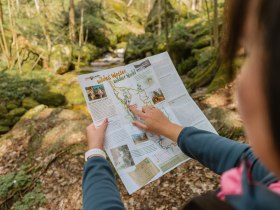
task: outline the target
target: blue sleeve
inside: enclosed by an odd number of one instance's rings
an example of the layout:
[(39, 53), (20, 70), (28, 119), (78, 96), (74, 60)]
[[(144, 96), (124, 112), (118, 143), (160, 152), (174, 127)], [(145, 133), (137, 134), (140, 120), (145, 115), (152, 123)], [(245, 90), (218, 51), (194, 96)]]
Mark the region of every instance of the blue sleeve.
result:
[(125, 209), (122, 201), (121, 200), (119, 191), (116, 184), (114, 175), (108, 161), (101, 157), (94, 157), (89, 160), (85, 163), (82, 188), (83, 188), (83, 210), (123, 210)]
[(249, 146), (220, 136), (207, 131), (202, 130), (192, 127), (187, 127), (183, 129), (178, 138), (178, 144), (182, 151), (187, 155), (192, 158), (197, 160), (204, 165), (216, 173), (221, 174), (226, 171), (238, 165), (242, 156), (252, 163), (252, 174), (255, 181), (259, 181), (263, 180), (266, 176), (270, 174), (261, 164), (259, 160), (255, 156)]

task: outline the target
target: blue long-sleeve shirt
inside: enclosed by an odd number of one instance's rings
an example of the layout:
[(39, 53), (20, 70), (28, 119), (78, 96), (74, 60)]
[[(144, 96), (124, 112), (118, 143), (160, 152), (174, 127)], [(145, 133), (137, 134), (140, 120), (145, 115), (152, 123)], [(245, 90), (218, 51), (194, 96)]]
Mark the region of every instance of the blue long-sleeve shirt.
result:
[[(237, 166), (239, 164), (241, 157), (244, 157), (252, 163), (252, 174), (254, 181), (267, 185), (276, 181), (277, 179), (267, 170), (266, 170), (254, 155), (248, 145), (239, 143), (219, 136), (215, 134), (192, 127), (188, 127), (183, 129), (178, 138), (178, 145), (185, 154), (192, 158), (197, 160), (218, 174), (221, 174), (227, 170)], [(124, 206), (121, 200), (118, 188), (117, 188), (114, 176), (108, 161), (100, 157), (95, 157), (86, 162), (84, 169), (83, 186), (83, 206), (85, 210), (112, 210), (124, 209)], [(265, 205), (265, 209), (274, 210), (275, 204), (278, 208), (280, 205), (280, 197), (264, 187), (258, 187), (252, 195), (237, 196), (230, 196), (226, 199), (238, 210), (248, 209), (247, 203), (252, 202), (260, 206), (255, 206), (253, 210), (264, 209), (262, 205)]]

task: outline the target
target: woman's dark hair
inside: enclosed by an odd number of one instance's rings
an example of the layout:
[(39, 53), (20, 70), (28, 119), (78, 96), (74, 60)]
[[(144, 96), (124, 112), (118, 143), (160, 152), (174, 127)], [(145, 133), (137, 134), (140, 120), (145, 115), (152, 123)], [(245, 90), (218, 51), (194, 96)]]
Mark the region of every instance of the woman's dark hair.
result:
[(222, 58), (228, 63), (232, 64), (240, 45), (239, 44), (243, 34), (243, 30), (249, 9), (253, 2), (258, 4), (256, 15), (256, 20), (260, 30), (259, 30), (263, 38), (263, 48), (265, 55), (263, 66), (264, 71), (262, 75), (264, 80), (264, 91), (267, 102), (269, 121), (275, 146), (280, 154), (280, 0), (227, 0), (225, 6), (225, 15), (226, 19), (225, 28), (225, 38), (222, 53)]

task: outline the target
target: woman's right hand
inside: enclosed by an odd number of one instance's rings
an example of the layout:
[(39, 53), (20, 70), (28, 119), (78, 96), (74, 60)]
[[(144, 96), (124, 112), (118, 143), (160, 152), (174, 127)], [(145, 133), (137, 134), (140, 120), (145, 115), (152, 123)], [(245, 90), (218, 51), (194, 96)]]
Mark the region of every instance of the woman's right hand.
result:
[(138, 110), (136, 106), (129, 106), (130, 111), (135, 115), (141, 118), (141, 121), (133, 121), (133, 125), (134, 125), (140, 129), (157, 135), (162, 135), (176, 142), (181, 131), (182, 131), (183, 127), (179, 125), (172, 123), (160, 110), (153, 106), (145, 106), (141, 109), (143, 110)]

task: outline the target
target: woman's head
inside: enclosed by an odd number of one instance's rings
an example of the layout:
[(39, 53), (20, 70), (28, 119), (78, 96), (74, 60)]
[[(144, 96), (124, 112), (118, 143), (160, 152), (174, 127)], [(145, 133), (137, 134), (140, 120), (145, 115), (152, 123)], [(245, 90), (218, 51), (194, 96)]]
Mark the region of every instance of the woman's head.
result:
[(228, 14), (226, 34), (225, 49), (223, 53), (227, 61), (232, 62), (240, 46), (244, 48), (247, 55), (244, 63), (242, 67), (238, 90), (239, 100), (239, 108), (242, 116), (249, 141), (260, 160), (271, 170), (275, 172), (280, 176), (280, 165), (278, 162), (280, 159), (280, 14), (280, 1), (270, 0), (228, 0), (228, 4), (226, 10)]

